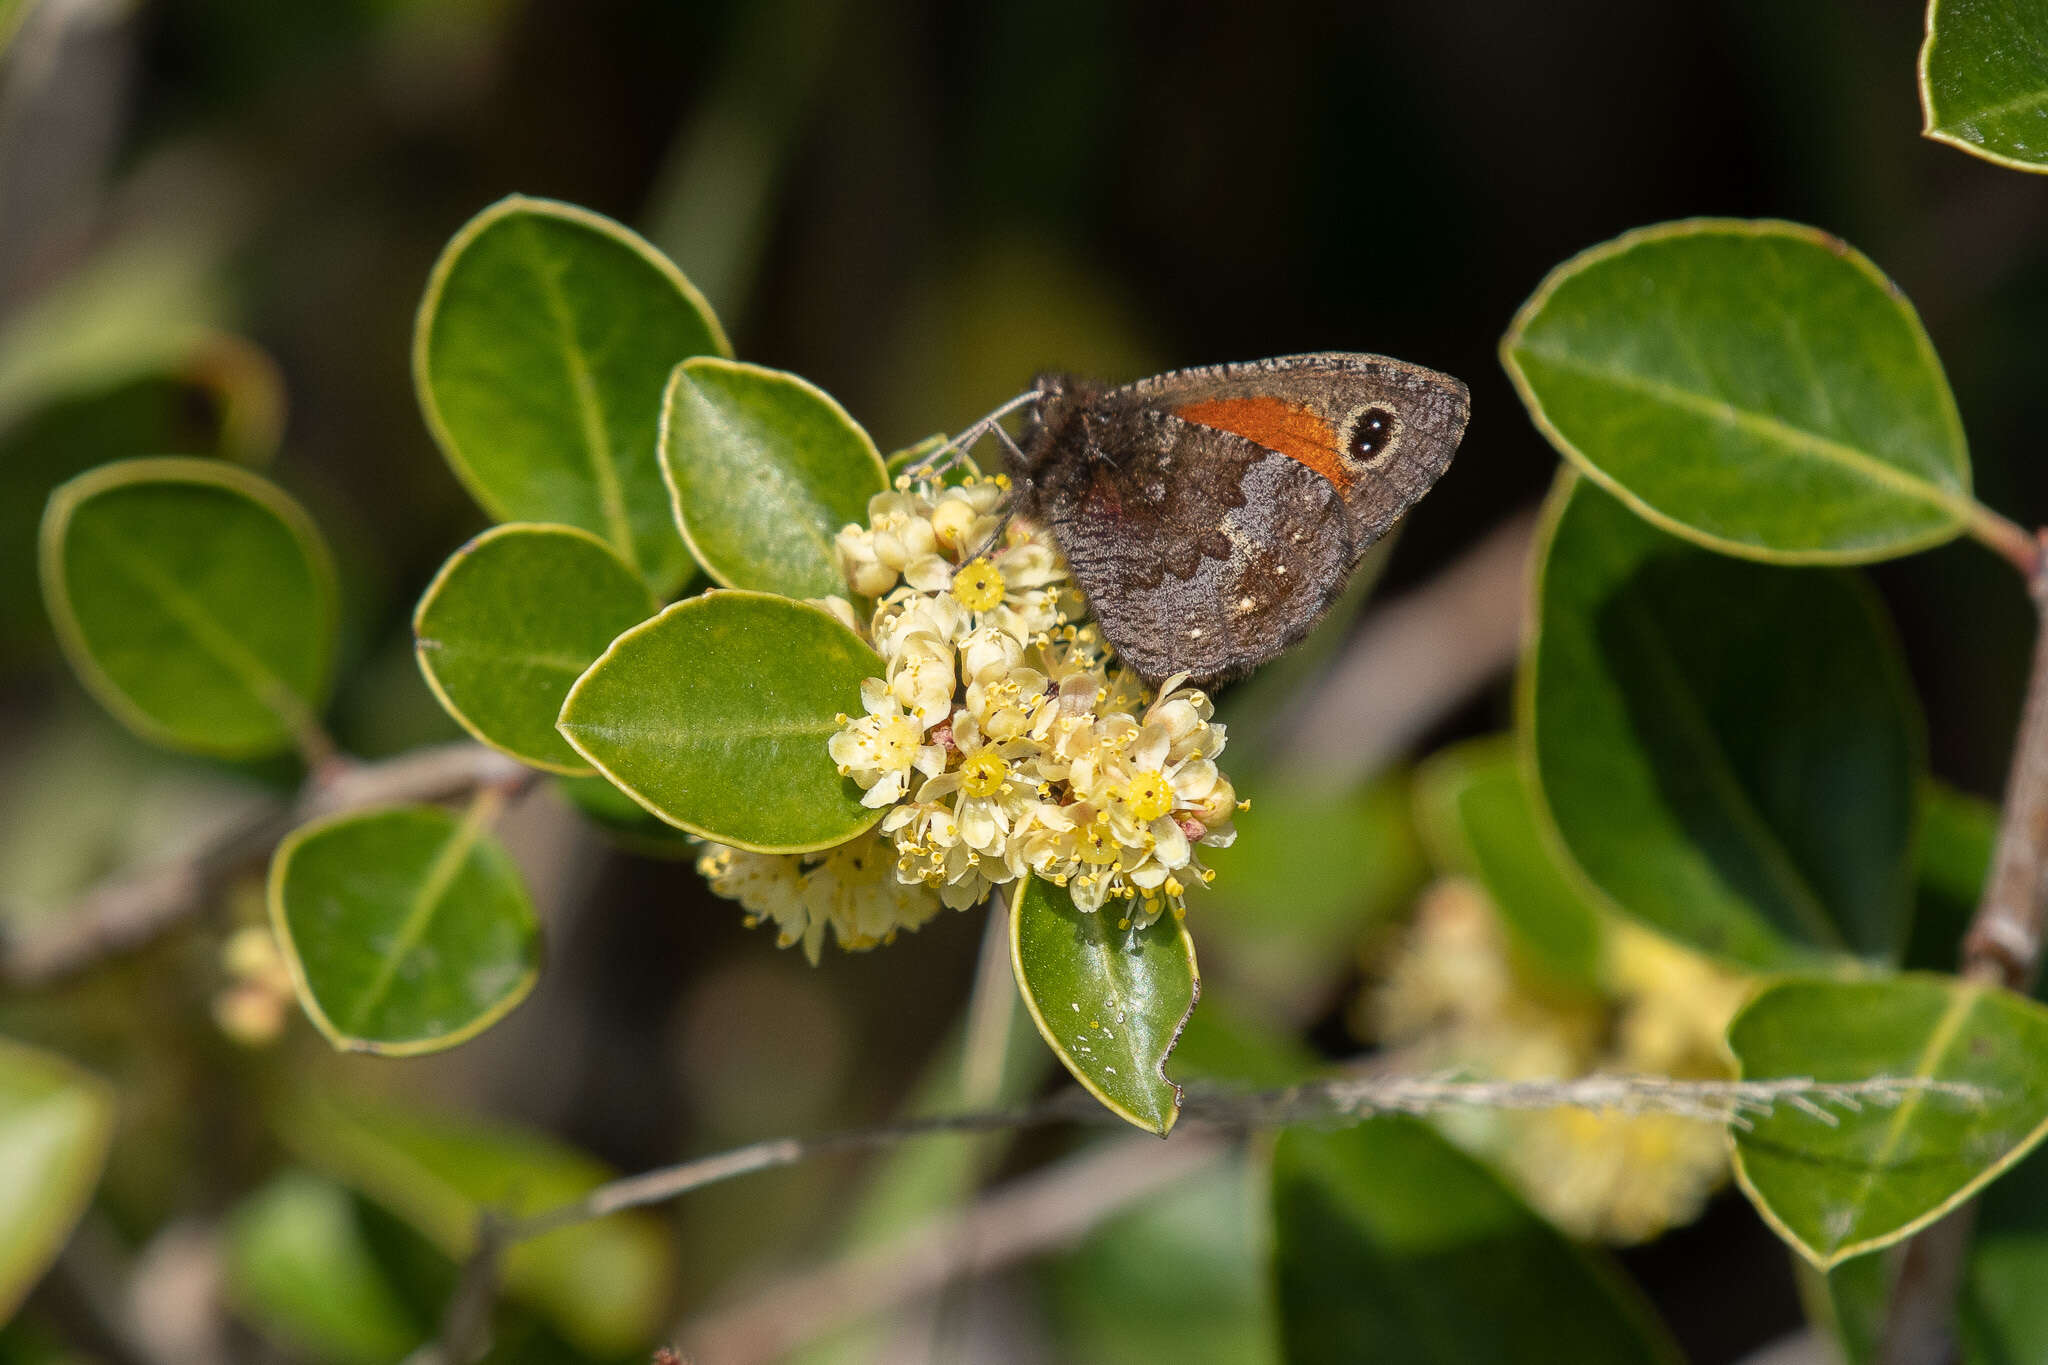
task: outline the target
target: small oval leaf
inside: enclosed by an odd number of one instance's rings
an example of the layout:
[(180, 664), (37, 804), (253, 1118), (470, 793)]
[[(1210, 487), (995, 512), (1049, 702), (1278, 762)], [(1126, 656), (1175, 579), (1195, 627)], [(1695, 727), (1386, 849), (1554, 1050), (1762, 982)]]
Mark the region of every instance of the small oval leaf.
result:
[(331, 672), (336, 611), (333, 569), (323, 539), (303, 510), (267, 480), (219, 460), (151, 457), (102, 466), (64, 484), (51, 495), (41, 529), (40, 566), (46, 602), (60, 641), (76, 673), (113, 714), (142, 736), (170, 747), (228, 758), (272, 754), (315, 735)]
[(525, 997), (536, 979), (540, 947), (537, 920), (515, 864), (486, 828), (500, 798), (486, 792), (461, 816), (435, 806), (410, 806), (337, 816), (296, 829), (276, 850), (269, 875), (269, 912), (308, 1016), (337, 1049), (403, 1056), (438, 1051), (468, 1040), (504, 1016)]
[(664, 398), (661, 438), (662, 463), (683, 537), (708, 574), (721, 585), (805, 598), (847, 593), (834, 552), (834, 538), (843, 525), (866, 520), (868, 500), (889, 486), (881, 457), (869, 436), (827, 393), (789, 373), (718, 359), (696, 359), (675, 367)]
[(862, 806), (859, 786), (840, 774), (826, 747), (842, 715), (861, 711), (860, 683), (884, 672), (880, 657), (850, 629), (821, 608), (769, 594), (726, 590), (684, 600), (620, 636), (573, 687), (562, 709), (559, 728), (576, 752), (654, 815), (693, 834), (761, 852), (798, 852), (832, 847), (870, 828), (884, 812)]
[(1909, 927), (1915, 799), (1923, 763), (1920, 715), (1882, 607), (1865, 583), (1843, 570), (1774, 568), (1725, 558), (1665, 535), (1590, 482), (1564, 475), (1539, 542), (1538, 621), (1524, 660), (1520, 710), (1541, 800), (1569, 858), (1618, 908), (1683, 943), (1747, 966), (1775, 970), (1843, 952), (1895, 962)]
[(446, 710), (476, 738), (538, 768), (565, 774), (587, 774), (591, 771), (554, 728), (570, 687), (620, 633), (653, 615), (659, 604), (643, 583), (599, 538), (575, 527), (512, 523), (485, 532), (451, 556), (422, 597), (413, 621), (418, 665)]
[(0, 1323), (7, 1320), (61, 1249), (92, 1197), (112, 1139), (114, 1104), (112, 1092), (102, 1081), (51, 1054), (0, 1038), (0, 1170), (7, 1174), (0, 1182)]
[(2006, 167), (2023, 171), (2048, 172), (2048, 10), (2037, 4), (2013, 3), (2009, 0), (1929, 0), (1925, 38), (1920, 57), (1920, 83), (1925, 135)]
[(1165, 1075), (1166, 1063), (1200, 996), (1200, 981), (1192, 942), (1181, 920), (1167, 914), (1143, 931), (1120, 928), (1113, 903), (1094, 915), (1077, 910), (1066, 890), (1029, 876), (1011, 892), (1011, 959), (1019, 988), (1041, 1035), (1077, 1081), (1113, 1112), (1138, 1127), (1165, 1137), (1179, 1116), (1182, 1088)]
[(1807, 1076), (1821, 1082), (1855, 1082), (1884, 1076), (1976, 1086), (1976, 1098), (1910, 1090), (1893, 1106), (1866, 1105), (1827, 1124), (1789, 1104), (1755, 1118), (1752, 1128), (1733, 1131), (1735, 1171), (1744, 1190), (1773, 1229), (1819, 1269), (1898, 1241), (1942, 1216), (2025, 1155), (2048, 1131), (2048, 1007), (1999, 990), (1926, 973), (1881, 980), (1787, 979), (1765, 989), (1730, 1023), (1729, 1040), (1744, 1080)]
[(1542, 826), (1512, 738), (1506, 736), (1466, 743), (1433, 756), (1416, 776), (1418, 824), (1434, 848), (1439, 865), (1472, 876), (1483, 885), (1518, 951), (1549, 977), (1566, 986), (1590, 990), (1600, 989), (1604, 934), (1599, 909), (1572, 869), (1562, 865)]
[(1416, 1118), (1385, 1115), (1336, 1132), (1293, 1127), (1279, 1136), (1273, 1159), (1274, 1278), (1284, 1357), (1294, 1365), (1377, 1360), (1449, 1365), (1480, 1361), (1557, 1362), (1561, 1365), (1675, 1363), (1681, 1357), (1651, 1311), (1605, 1257), (1578, 1247), (1521, 1203), (1498, 1178)]
[(1972, 498), (1969, 458), (1958, 412), (1931, 343), (1909, 303), (1865, 256), (1817, 230), (1783, 222), (1700, 219), (1639, 229), (1558, 266), (1524, 305), (1501, 343), (1502, 361), (1534, 420), (1560, 452), (1658, 526), (1727, 553), (1783, 562), (1862, 562), (1890, 557), (1947, 541), (1984, 514)]
[(426, 422), (454, 470), (484, 509), (497, 519), (566, 523), (598, 534), (658, 595), (673, 591), (688, 571), (688, 557), (671, 521), (655, 452), (662, 388), (677, 361), (701, 354), (730, 355), (730, 347), (707, 303), (676, 267), (644, 240), (616, 222), (572, 205), (514, 195), (481, 212), (455, 235), (433, 269), (415, 326), (414, 379)]

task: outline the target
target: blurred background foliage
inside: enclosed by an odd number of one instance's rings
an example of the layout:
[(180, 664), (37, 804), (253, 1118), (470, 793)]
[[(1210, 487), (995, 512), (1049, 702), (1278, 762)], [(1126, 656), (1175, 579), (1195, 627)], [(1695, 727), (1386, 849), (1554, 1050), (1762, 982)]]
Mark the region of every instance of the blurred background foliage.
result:
[[(0, 924), (19, 934), (103, 874), (198, 841), (289, 770), (178, 761), (144, 750), (89, 704), (55, 658), (34, 585), (33, 530), (49, 488), (85, 467), (129, 454), (202, 453), (270, 467), (316, 514), (340, 555), (346, 628), (337, 737), (365, 757), (456, 734), (414, 668), (407, 615), (442, 558), (484, 523), (427, 438), (406, 367), (413, 308), (440, 246), (475, 210), (513, 190), (581, 203), (642, 229), (706, 291), (743, 357), (801, 373), (839, 397), (887, 450), (972, 419), (1050, 365), (1119, 380), (1178, 365), (1319, 349), (1378, 350), (1452, 372), (1471, 384), (1476, 418), (1456, 465), (1408, 526), (1379, 591), (1421, 584), (1548, 486), (1556, 458), (1524, 418), (1494, 357), (1508, 316), (1557, 260), (1633, 225), (1701, 213), (1797, 218), (1855, 241), (1914, 299), (1951, 374), (1986, 501), (2029, 525), (2048, 516), (2039, 320), (2048, 314), (2048, 206), (2034, 182), (1919, 139), (1912, 73), (1923, 14), (1914, 0), (1721, 0), (1703, 5), (1187, 3), (739, 0), (30, 0), (1, 7), (0, 271)], [(335, 1057), (298, 1017), (264, 1049), (263, 964), (222, 956), (233, 926), (261, 918), (253, 884), (212, 919), (67, 988), (0, 998), (0, 1032), (60, 1050), (115, 1084), (119, 1114), (108, 1177), (61, 1273), (0, 1338), (0, 1360), (40, 1360), (59, 1329), (97, 1321), (92, 1279), (113, 1264), (146, 1308), (198, 1263), (237, 1310), (229, 1329), (194, 1314), (187, 1347), (339, 1361), (389, 1359), (431, 1325), (460, 1243), (393, 1190), (396, 1135), (279, 1116), (303, 1088), (516, 1122), (629, 1171), (762, 1136), (843, 1126), (957, 1099), (957, 1025), (973, 980), (981, 917), (951, 914), (880, 953), (830, 956), (819, 970), (752, 933), (680, 863), (616, 850), (553, 797), (526, 803), (503, 829), (546, 919), (550, 955), (536, 995), (493, 1032), (446, 1056), (401, 1062)], [(1332, 798), (1232, 745), (1254, 807), (1197, 924), (1208, 985), (1188, 1064), (1269, 1078), (1297, 1051), (1355, 1054), (1372, 948), (1429, 876), (1405, 775), (1395, 771)], [(1175, 1358), (1249, 1360), (1263, 1347), (1259, 1198), (1235, 1161), (1103, 1225), (1077, 1250), (958, 1291), (802, 1357), (1126, 1360), (1170, 1340)], [(560, 1284), (521, 1297), (532, 1321), (501, 1334), (507, 1359), (601, 1358), (638, 1343), (619, 1321), (671, 1321), (1077, 1144), (1057, 1133), (929, 1144), (882, 1160), (830, 1159), (691, 1196), (664, 1242), (652, 1304), (562, 1313)], [(1997, 791), (2023, 675), (2028, 612), (2012, 576), (1974, 546), (1958, 545), (1879, 568), (1928, 717), (1934, 772), (1964, 790)], [(1793, 1275), (1777, 1242), (1726, 1193), (1699, 1220), (1623, 1258), (1694, 1360), (1733, 1360), (1797, 1323)], [(1425, 748), (1507, 725), (1506, 678), (1436, 727)], [(1005, 1086), (1029, 1094), (1046, 1060), (1024, 1028)], [(280, 1324), (350, 1304), (317, 1344)], [(408, 1152), (482, 1150), (407, 1129)], [(568, 1190), (586, 1157), (535, 1157)], [(606, 1244), (586, 1264), (648, 1264)]]

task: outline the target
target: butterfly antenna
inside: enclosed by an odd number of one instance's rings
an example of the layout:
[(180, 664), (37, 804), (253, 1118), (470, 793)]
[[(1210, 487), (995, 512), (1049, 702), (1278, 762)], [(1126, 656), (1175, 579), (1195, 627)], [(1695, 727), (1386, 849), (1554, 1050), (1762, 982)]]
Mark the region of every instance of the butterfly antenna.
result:
[(1037, 402), (1041, 395), (1034, 388), (1014, 396), (911, 465), (905, 472), (914, 480), (943, 475), (958, 467), (968, 456), (973, 446), (992, 431), (1000, 434), (1010, 451), (1017, 452), (1017, 447), (1000, 424), (1003, 418), (1022, 408)]

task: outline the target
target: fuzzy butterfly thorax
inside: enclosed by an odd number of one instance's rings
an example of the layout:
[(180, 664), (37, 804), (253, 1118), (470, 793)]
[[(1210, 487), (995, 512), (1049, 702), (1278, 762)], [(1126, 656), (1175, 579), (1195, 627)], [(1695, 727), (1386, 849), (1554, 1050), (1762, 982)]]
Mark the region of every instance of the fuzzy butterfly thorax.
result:
[(1429, 490), (1451, 461), (1469, 415), (1468, 391), (1454, 378), (1383, 356), (1321, 353), (1171, 372), (1118, 388), (1102, 388), (1059, 374), (1040, 375), (1013, 468), (1018, 512), (1048, 527), (1113, 647), (1153, 683), (1180, 672), (1208, 684), (1241, 676), (1300, 640), (1336, 599), (1364, 551)]

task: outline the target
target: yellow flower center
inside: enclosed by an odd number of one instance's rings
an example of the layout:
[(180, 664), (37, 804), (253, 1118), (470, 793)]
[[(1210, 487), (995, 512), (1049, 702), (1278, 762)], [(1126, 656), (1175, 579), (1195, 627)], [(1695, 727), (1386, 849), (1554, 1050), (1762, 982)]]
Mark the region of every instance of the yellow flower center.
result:
[(1171, 786), (1160, 771), (1152, 770), (1139, 773), (1130, 783), (1122, 795), (1133, 817), (1142, 822), (1149, 822), (1168, 814), (1173, 808), (1174, 794)]
[(980, 612), (992, 609), (1002, 602), (1006, 589), (1006, 584), (1000, 571), (984, 556), (964, 564), (954, 578), (951, 590), (953, 596), (970, 611)]
[(884, 720), (877, 728), (875, 747), (878, 766), (887, 769), (908, 767), (914, 760), (922, 738), (915, 720), (908, 717), (894, 717)]
[(1098, 866), (1104, 866), (1117, 862), (1120, 856), (1120, 850), (1105, 821), (1097, 820), (1079, 832), (1078, 852), (1083, 861)]
[(986, 798), (999, 794), (1006, 784), (1008, 773), (1007, 764), (992, 747), (984, 747), (967, 756), (960, 768), (961, 789), (971, 798)]

